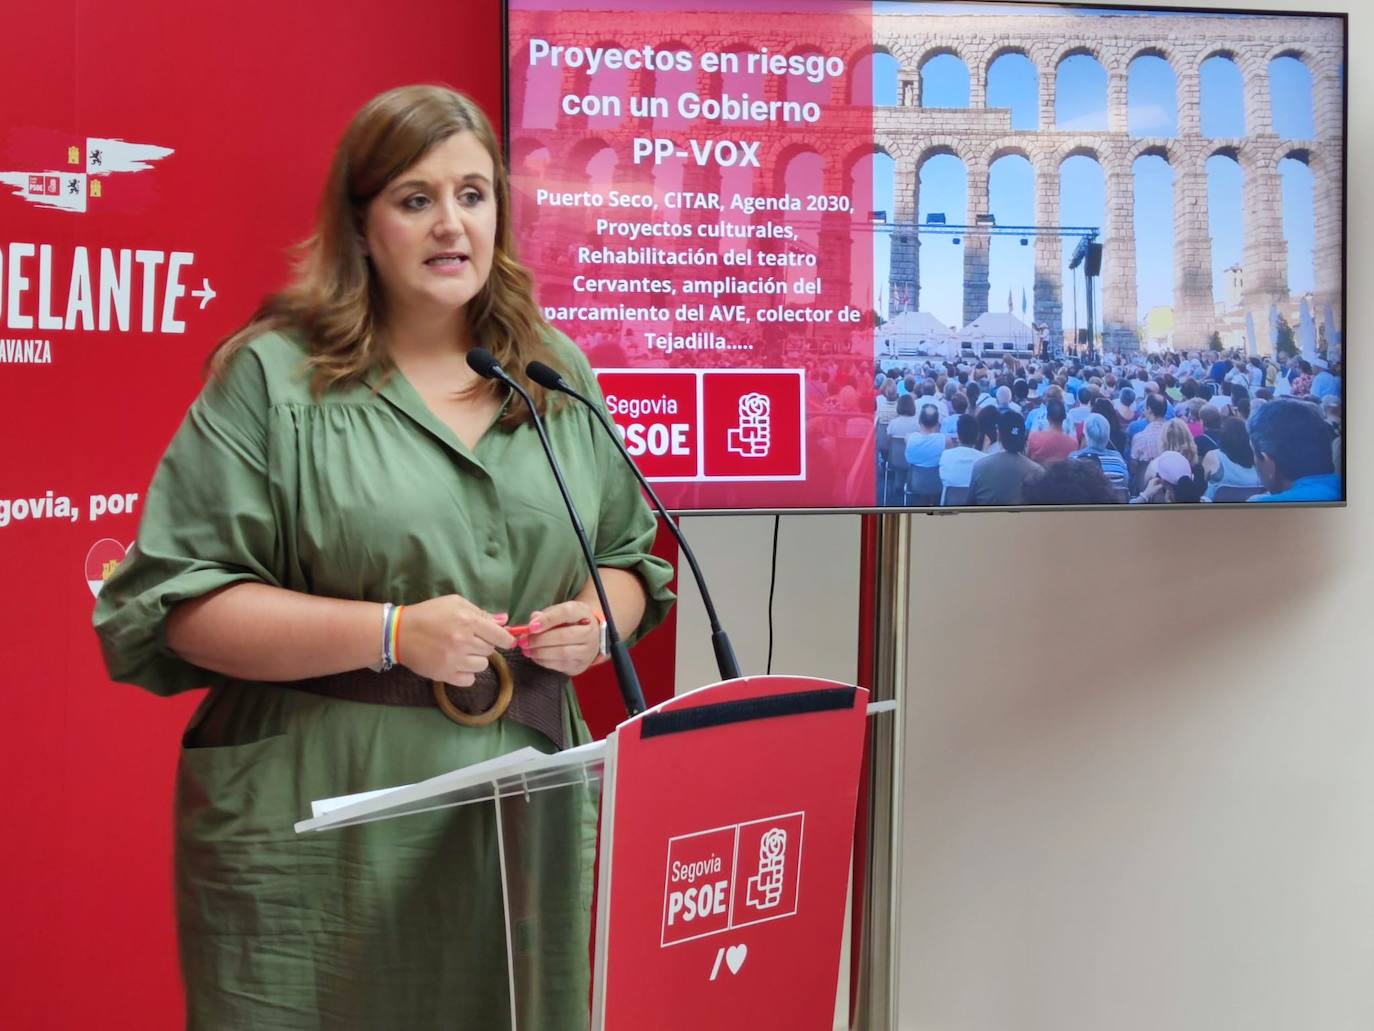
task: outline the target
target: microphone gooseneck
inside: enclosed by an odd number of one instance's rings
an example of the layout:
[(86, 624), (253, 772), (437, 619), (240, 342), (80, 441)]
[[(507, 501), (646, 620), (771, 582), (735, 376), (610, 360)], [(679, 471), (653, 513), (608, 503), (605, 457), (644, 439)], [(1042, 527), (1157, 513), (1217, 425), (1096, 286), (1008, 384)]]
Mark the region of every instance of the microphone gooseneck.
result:
[(646, 706), (639, 680), (624, 643), (619, 634), (587, 534), (573, 502), (536, 405), (528, 392), (502, 368), (499, 361), (486, 349), (473, 347), (465, 357), (470, 368), (484, 378), (498, 380), (520, 395), (529, 408), (532, 420), (582, 550), (605, 619), (610, 656), (618, 684), (628, 715), (632, 717), (642, 712)]
[(618, 452), (629, 467), (661, 517), (677, 541), (687, 561), (699, 590), (709, 621), (713, 649), (719, 673), (723, 681), (741, 678), (739, 666), (727, 634), (721, 625), (703, 575), (693, 552), (679, 526), (669, 515), (665, 507), (626, 449), (620, 437), (602, 407), (575, 390), (554, 368), (537, 361), (531, 361), (525, 368), (530, 379), (547, 389), (562, 392), (580, 402), (591, 410), (604, 430), (608, 433)]

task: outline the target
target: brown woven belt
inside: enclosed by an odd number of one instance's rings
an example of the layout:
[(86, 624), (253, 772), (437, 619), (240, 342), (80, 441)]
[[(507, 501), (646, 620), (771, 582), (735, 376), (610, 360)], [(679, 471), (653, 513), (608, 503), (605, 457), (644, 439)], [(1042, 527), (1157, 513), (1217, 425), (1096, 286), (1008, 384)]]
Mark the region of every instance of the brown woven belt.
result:
[[(316, 678), (287, 682), (283, 686), (343, 700), (373, 704), (438, 707), (458, 722), (477, 723), (499, 703), (502, 685), (498, 671), (503, 659), (514, 688), (503, 715), (546, 736), (560, 749), (566, 747), (562, 706), (565, 675), (535, 664), (518, 650), (496, 652), (500, 659), (478, 674), (473, 685), (466, 688), (435, 682), (399, 665), (384, 673), (363, 669)], [(451, 708), (477, 719), (466, 720), (452, 714), (439, 699), (441, 695)]]

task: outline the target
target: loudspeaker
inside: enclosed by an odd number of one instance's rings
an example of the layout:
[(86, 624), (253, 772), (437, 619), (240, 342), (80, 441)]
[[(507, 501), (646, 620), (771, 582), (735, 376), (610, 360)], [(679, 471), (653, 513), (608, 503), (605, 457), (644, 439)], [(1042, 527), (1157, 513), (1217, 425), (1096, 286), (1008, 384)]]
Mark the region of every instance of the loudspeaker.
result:
[(1086, 277), (1096, 277), (1100, 275), (1103, 250), (1102, 244), (1093, 243), (1088, 246), (1085, 257), (1084, 266)]

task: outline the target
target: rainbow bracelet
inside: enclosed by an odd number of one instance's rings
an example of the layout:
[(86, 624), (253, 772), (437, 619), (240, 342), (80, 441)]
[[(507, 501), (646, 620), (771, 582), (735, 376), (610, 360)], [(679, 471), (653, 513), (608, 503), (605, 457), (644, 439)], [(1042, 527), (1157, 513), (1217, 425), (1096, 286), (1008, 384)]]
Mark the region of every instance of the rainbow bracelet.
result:
[(396, 605), (391, 609), (389, 622), (387, 625), (384, 655), (388, 668), (399, 663), (398, 648), (400, 620), (404, 605)]

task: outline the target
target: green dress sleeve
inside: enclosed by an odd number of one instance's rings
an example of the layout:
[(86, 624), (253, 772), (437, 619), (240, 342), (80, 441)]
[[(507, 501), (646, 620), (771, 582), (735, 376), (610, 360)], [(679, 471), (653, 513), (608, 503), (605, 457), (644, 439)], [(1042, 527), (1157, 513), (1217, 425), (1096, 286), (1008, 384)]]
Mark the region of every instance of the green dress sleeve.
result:
[[(588, 413), (596, 473), (605, 490), (596, 527), (588, 529), (598, 567), (622, 569), (635, 573), (644, 584), (647, 600), (644, 616), (632, 633), (620, 628), (626, 643), (633, 644), (663, 621), (676, 598), (668, 586), (673, 576), (673, 566), (651, 552), (657, 529), (657, 517), (643, 496), (638, 484), (602, 428), (591, 424), (595, 416)], [(564, 336), (557, 334), (554, 344), (555, 352), (569, 372), (569, 379), (578, 390), (605, 411), (603, 396), (584, 354)]]
[(268, 394), (261, 360), (251, 347), (242, 349), (222, 376), (208, 383), (192, 405), (161, 460), (147, 493), (136, 544), (99, 593), (93, 619), (110, 677), (166, 695), (205, 686), (218, 676), (179, 659), (165, 644), (165, 619), (174, 605), (237, 582), (252, 580), (280, 586), (276, 572), (281, 549), (268, 486)]

